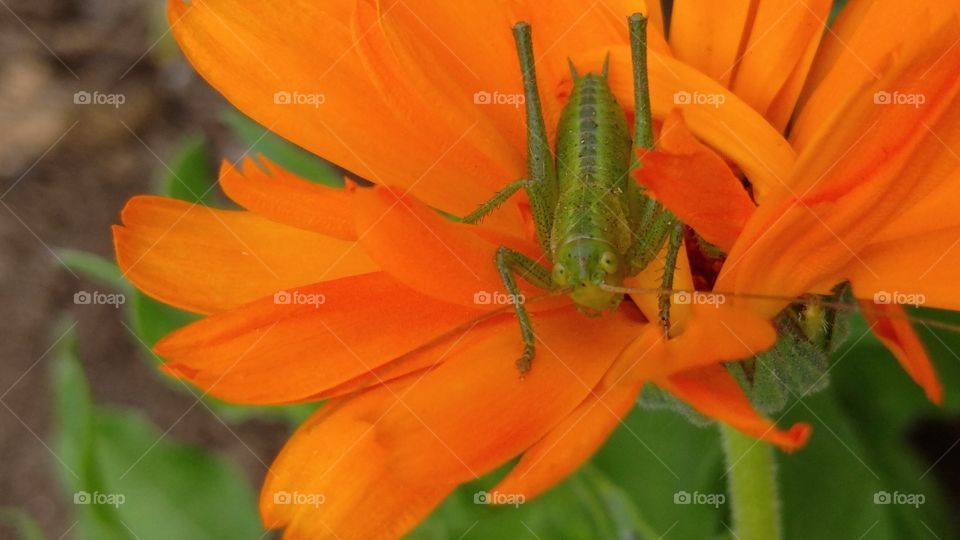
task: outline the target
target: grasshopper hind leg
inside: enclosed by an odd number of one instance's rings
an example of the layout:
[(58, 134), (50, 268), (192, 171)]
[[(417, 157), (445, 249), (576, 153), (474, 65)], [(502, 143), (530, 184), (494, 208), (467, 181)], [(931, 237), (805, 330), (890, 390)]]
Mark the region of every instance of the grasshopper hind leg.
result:
[(536, 338), (527, 310), (524, 305), (514, 274), (515, 272), (532, 284), (545, 289), (551, 289), (552, 281), (549, 271), (530, 258), (520, 253), (505, 247), (501, 247), (497, 249), (495, 258), (498, 271), (508, 293), (513, 300), (513, 306), (519, 323), (524, 346), (523, 353), (515, 363), (522, 377), (529, 371), (536, 354), (535, 342)]

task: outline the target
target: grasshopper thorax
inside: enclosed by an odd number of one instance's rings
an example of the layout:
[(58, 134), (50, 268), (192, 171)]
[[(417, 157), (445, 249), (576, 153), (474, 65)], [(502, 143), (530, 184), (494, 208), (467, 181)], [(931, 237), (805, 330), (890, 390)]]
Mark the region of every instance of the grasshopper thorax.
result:
[(573, 300), (579, 307), (600, 311), (617, 309), (624, 295), (606, 290), (603, 286), (622, 286), (624, 278), (624, 263), (609, 242), (594, 238), (577, 238), (566, 242), (558, 250), (552, 274), (554, 284), (560, 288), (569, 289)]

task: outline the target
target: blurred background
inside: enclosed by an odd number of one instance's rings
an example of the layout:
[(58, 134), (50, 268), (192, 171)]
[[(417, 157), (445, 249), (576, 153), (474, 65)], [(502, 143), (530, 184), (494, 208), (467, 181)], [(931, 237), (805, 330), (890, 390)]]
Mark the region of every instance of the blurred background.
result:
[[(62, 453), (55, 438), (77, 426), (58, 428), (53, 367), (63, 354), (82, 359), (82, 373), (94, 402), (132, 412), (158, 431), (147, 447), (165, 433), (166, 437), (143, 460), (168, 449), (162, 447), (167, 439), (207, 450), (231, 465), (252, 494), (289, 431), (288, 423), (270, 420), (221, 421), (183, 387), (163, 382), (142, 344), (131, 312), (137, 299), (127, 293), (124, 304), (74, 303), (75, 293), (117, 293), (110, 283), (95, 279), (98, 274), (67, 267), (74, 250), (95, 254), (113, 262), (110, 230), (126, 200), (136, 194), (163, 191), (174, 173), (210, 183), (220, 159), (237, 159), (250, 145), (225, 124), (226, 103), (193, 74), (168, 35), (163, 2), (136, 0), (3, 0), (0, 4), (0, 270), (0, 318), (3, 330), (0, 352), (0, 507), (28, 512), (49, 539), (77, 535), (77, 507), (72, 499), (74, 475), (66, 471), (67, 482), (60, 481), (66, 466), (84, 476)], [(122, 105), (92, 103), (94, 94), (120, 97)], [(5, 519), (0, 538), (15, 538), (10, 519)], [(66, 381), (64, 390), (82, 388), (83, 381)], [(123, 468), (131, 467), (139, 452), (132, 454)], [(255, 511), (251, 500), (242, 511)], [(226, 529), (220, 537), (236, 539)], [(255, 513), (244, 520), (256, 524)], [(139, 526), (158, 527), (152, 520)]]
[[(214, 184), (218, 162), (261, 152), (312, 181), (339, 184), (338, 170), (284, 142), (232, 109), (191, 70), (168, 35), (163, 2), (142, 0), (0, 0), (0, 323), (0, 538), (263, 538), (254, 504), (261, 480), (279, 447), (311, 407), (253, 408), (221, 404), (161, 375), (148, 345), (192, 317), (157, 304), (128, 287), (113, 264), (110, 230), (129, 196), (156, 193), (227, 207)], [(960, 488), (960, 337), (955, 330), (925, 324), (919, 330), (934, 356), (947, 391), (945, 407), (935, 409), (866, 330), (861, 320), (853, 319), (849, 340), (829, 360), (829, 388), (799, 396), (783, 388), (782, 405), (767, 412), (783, 424), (807, 420), (815, 429), (809, 448), (780, 460), (787, 538), (958, 538)], [(724, 538), (730, 510), (725, 504), (684, 503), (683, 494), (724, 494), (724, 470), (716, 429), (652, 391), (593, 461), (559, 488), (522, 508), (495, 509), (476, 503), (474, 495), (494, 480), (488, 478), (458, 491), (413, 536), (420, 538)], [(954, 315), (924, 311), (917, 316), (958, 323)]]

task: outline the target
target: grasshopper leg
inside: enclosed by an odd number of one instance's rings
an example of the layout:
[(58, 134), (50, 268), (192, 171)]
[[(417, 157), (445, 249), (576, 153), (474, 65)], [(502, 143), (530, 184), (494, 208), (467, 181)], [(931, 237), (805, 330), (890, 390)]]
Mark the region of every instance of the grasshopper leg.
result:
[(530, 25), (524, 22), (520, 22), (512, 27), (522, 75), (527, 121), (527, 145), (528, 183), (525, 187), (528, 197), (539, 243), (547, 254), (550, 249), (550, 239), (559, 189), (554, 157), (549, 145), (538, 88), (535, 65), (536, 59), (533, 50), (532, 31)]
[(642, 271), (659, 253), (673, 227), (677, 222), (673, 214), (651, 199), (644, 197), (645, 201), (643, 215), (632, 215), (633, 230), (639, 231), (627, 256), (632, 275)]
[[(677, 219), (657, 201), (647, 196), (645, 188), (628, 178), (627, 182), (629, 217), (632, 229), (639, 233), (628, 255), (632, 274), (641, 271), (658, 255), (663, 244)], [(642, 167), (640, 152), (652, 150), (654, 146), (653, 125), (650, 100), (647, 54), (647, 20), (644, 15), (637, 13), (628, 17), (633, 69), (633, 83), (635, 111), (630, 171), (635, 171), (638, 167)]]
[[(497, 269), (508, 293), (515, 299), (522, 298), (513, 273), (516, 273), (532, 284), (545, 289), (550, 289), (552, 285), (552, 279), (549, 271), (535, 261), (520, 253), (505, 247), (498, 247), (495, 258)], [(521, 300), (513, 303), (514, 309), (518, 319), (524, 344), (524, 349), (520, 358), (516, 361), (516, 365), (522, 377), (528, 372), (535, 356), (535, 334), (526, 309)]]
[(659, 321), (663, 329), (665, 338), (669, 338), (671, 326), (670, 317), (672, 292), (678, 255), (683, 243), (684, 225), (678, 221), (674, 221), (668, 231), (667, 249), (661, 285), (661, 289), (658, 300)]
[(635, 115), (634, 119), (633, 156), (631, 162), (631, 170), (638, 165), (637, 149), (652, 149), (654, 144), (652, 115), (650, 101), (647, 56), (647, 20), (644, 15), (637, 13), (628, 17), (633, 69), (633, 80)]
[(519, 179), (507, 185), (499, 191), (490, 199), (481, 205), (474, 211), (460, 219), (461, 222), (469, 224), (479, 223), (482, 219), (494, 211), (519, 190), (528, 186), (529, 182), (525, 179)]

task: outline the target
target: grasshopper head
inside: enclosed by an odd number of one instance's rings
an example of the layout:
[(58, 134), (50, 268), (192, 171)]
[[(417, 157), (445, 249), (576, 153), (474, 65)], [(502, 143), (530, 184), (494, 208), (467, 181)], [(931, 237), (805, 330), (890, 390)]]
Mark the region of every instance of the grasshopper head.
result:
[(553, 270), (553, 281), (558, 286), (571, 289), (571, 297), (578, 306), (599, 311), (617, 309), (624, 295), (604, 290), (601, 285), (622, 286), (624, 277), (624, 261), (609, 243), (598, 239), (582, 238), (564, 244), (558, 251)]

